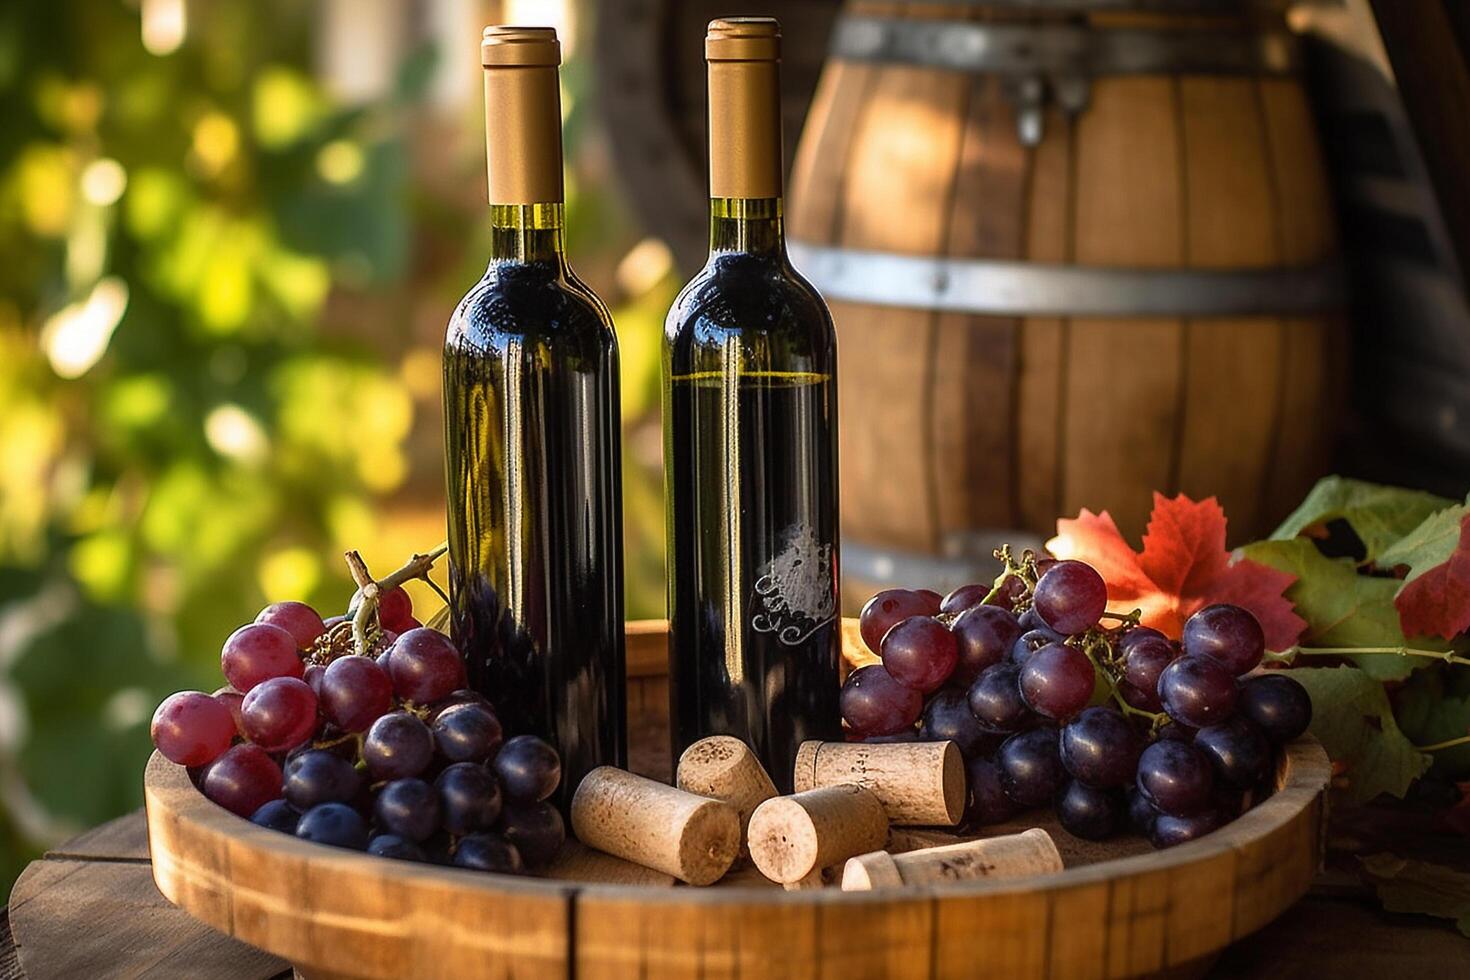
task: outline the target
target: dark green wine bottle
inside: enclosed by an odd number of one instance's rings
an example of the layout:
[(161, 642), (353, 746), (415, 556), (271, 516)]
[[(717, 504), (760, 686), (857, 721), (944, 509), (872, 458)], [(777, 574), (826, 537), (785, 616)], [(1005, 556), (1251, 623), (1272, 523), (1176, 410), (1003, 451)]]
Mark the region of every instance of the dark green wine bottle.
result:
[(607, 308), (569, 269), (563, 247), (563, 196), (556, 35), (550, 28), (488, 28), (481, 48), (486, 77), (491, 256), (485, 275), (460, 302), (448, 326), (444, 352), (444, 389), (452, 634), (466, 655), (470, 683), (493, 702), (508, 734), (532, 733), (547, 739), (562, 756), (562, 780), (557, 799), (564, 809), (582, 776), (597, 765), (626, 765), (618, 349)]
[(830, 315), (818, 293), (789, 265), (783, 237), (778, 81), (779, 31), (774, 19), (733, 18), (712, 21), (706, 41), (710, 90), (711, 250), (707, 264), (682, 291), (667, 317), (663, 357), (672, 745), (675, 758), (692, 742), (712, 734), (731, 734), (750, 743), (780, 790), (790, 792), (796, 751), (804, 739), (840, 739), (839, 674), (836, 340)]

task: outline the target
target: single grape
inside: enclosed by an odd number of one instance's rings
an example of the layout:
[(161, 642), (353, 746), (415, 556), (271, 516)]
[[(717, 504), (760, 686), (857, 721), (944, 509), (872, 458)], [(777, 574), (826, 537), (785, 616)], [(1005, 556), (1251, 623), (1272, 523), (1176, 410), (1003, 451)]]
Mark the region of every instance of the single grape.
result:
[(1153, 713), (1162, 712), (1162, 707), (1155, 690), (1140, 689), (1125, 680), (1118, 683), (1117, 690), (1121, 698), (1129, 705), (1140, 710)]
[(1153, 824), (1159, 814), (1135, 786), (1128, 789), (1126, 794), (1127, 800), (1129, 823), (1136, 832), (1146, 837), (1151, 835)]
[(1022, 666), (1038, 650), (1050, 644), (1064, 642), (1065, 637), (1047, 627), (1025, 630), (1012, 645), (1009, 655), (1010, 661), (1018, 666)]
[(1100, 789), (1073, 779), (1062, 791), (1055, 803), (1057, 818), (1062, 827), (1074, 836), (1087, 840), (1100, 841), (1114, 836), (1122, 827), (1127, 817), (1127, 806), (1122, 792), (1116, 789)]
[(454, 849), (453, 864), (458, 867), (484, 871), (519, 875), (524, 866), (521, 856), (515, 847), (497, 835), (484, 833), (475, 833), (460, 839)]
[(1208, 657), (1184, 656), (1170, 663), (1160, 674), (1157, 690), (1160, 701), (1170, 718), (1192, 727), (1199, 728), (1224, 721), (1234, 712), (1238, 697), (1236, 680), (1229, 670), (1218, 661)]
[(548, 802), (527, 804), (507, 804), (503, 809), (497, 829), (501, 836), (519, 852), (526, 867), (533, 869), (546, 865), (556, 858), (566, 838), (564, 822), (559, 811)]
[(343, 622), (346, 622), (348, 618), (345, 614), (327, 617), (323, 620), (324, 626), (327, 630)]
[(868, 600), (860, 614), (860, 634), (867, 647), (875, 653), (880, 651), (883, 637), (891, 627), (902, 620), (915, 616), (932, 616), (940, 613), (939, 600), (931, 597), (933, 593), (900, 589), (889, 589), (878, 593)]
[(160, 703), (152, 717), (150, 732), (154, 745), (164, 757), (177, 764), (185, 766), (203, 766), (220, 757), (230, 746), (237, 732), (236, 723), (228, 705), (215, 697), (196, 691), (174, 693)]
[(539, 738), (529, 735), (520, 735), (507, 740), (496, 755), (492, 764), (494, 772), (504, 790), (507, 800), (518, 803), (538, 802), (547, 798), (555, 791), (561, 777), (561, 762), (554, 748)]
[(911, 617), (894, 625), (885, 635), (881, 644), (881, 658), (890, 676), (901, 684), (926, 694), (940, 688), (954, 671), (958, 658), (958, 645), (955, 634), (938, 621), (930, 617)]
[(1021, 630), (1015, 616), (1005, 609), (990, 605), (977, 605), (962, 612), (950, 627), (958, 643), (958, 661), (951, 680), (968, 687), (983, 670), (1005, 660), (1012, 647), (1021, 636)]
[(207, 798), (237, 815), (248, 818), (267, 802), (282, 797), (282, 774), (280, 768), (265, 750), (256, 745), (241, 743), (233, 746), (205, 768), (200, 780), (200, 788)]
[(1062, 728), (1060, 736), (1060, 754), (1063, 765), (1074, 779), (1093, 787), (1114, 788), (1126, 786), (1134, 782), (1141, 745), (1138, 737), (1129, 721), (1120, 712), (1104, 707), (1090, 707)]
[(439, 829), (441, 813), (440, 799), (437, 790), (427, 782), (415, 777), (390, 781), (379, 791), (374, 801), (374, 820), (380, 829), (414, 842), (425, 841)]
[(418, 704), (428, 704), (442, 699), (466, 683), (464, 663), (460, 653), (448, 637), (434, 629), (418, 628), (402, 633), (392, 647), (389, 668), (395, 690), (400, 698)]
[(863, 736), (896, 734), (912, 727), (923, 710), (923, 697), (921, 693), (906, 687), (894, 680), (882, 664), (871, 664), (857, 669), (849, 675), (840, 692), (839, 705), (841, 714), (854, 731)]
[(1198, 812), (1210, 805), (1214, 783), (1211, 763), (1204, 753), (1191, 744), (1178, 741), (1157, 741), (1143, 750), (1138, 763), (1137, 789), (1161, 813), (1184, 815)]
[(970, 710), (965, 692), (947, 687), (931, 697), (924, 709), (919, 731), (919, 739), (925, 741), (954, 741), (964, 758), (969, 759), (994, 749), (997, 740), (995, 734), (985, 730)]
[(318, 697), (320, 702), (321, 696), (321, 687), (327, 667), (317, 663), (310, 663), (305, 665), (303, 676), (303, 680)]
[(221, 702), (230, 712), (235, 725), (237, 735), (242, 738), (246, 737), (243, 725), (243, 719), (241, 713), (243, 701), (243, 695), (230, 686), (226, 685), (213, 692), (212, 697)]
[(1150, 827), (1149, 838), (1155, 848), (1165, 848), (1192, 841), (1220, 827), (1226, 822), (1224, 817), (1217, 809), (1207, 809), (1194, 814), (1178, 815), (1159, 813)]
[(1159, 675), (1176, 658), (1175, 650), (1166, 638), (1152, 630), (1142, 636), (1135, 636), (1143, 628), (1137, 628), (1124, 635), (1119, 648), (1124, 657), (1123, 680), (1132, 690), (1139, 701), (1130, 700), (1130, 704), (1150, 712), (1157, 712), (1163, 709), (1157, 693)]
[(1282, 744), (1294, 740), (1308, 730), (1312, 717), (1312, 701), (1305, 688), (1296, 680), (1280, 672), (1273, 672), (1246, 679), (1241, 683), (1238, 711), (1256, 725), (1273, 743)]
[(459, 689), (434, 704), (428, 720), (431, 723), (442, 713), (448, 709), (459, 704), (474, 703), (493, 709), (490, 700), (478, 692), (470, 689)]
[(321, 713), (335, 725), (347, 732), (360, 732), (365, 730), (376, 720), (392, 709), (394, 686), (389, 676), (370, 657), (351, 655), (336, 659), (327, 668), (321, 682)]
[(415, 777), (424, 772), (432, 760), (434, 752), (433, 736), (427, 726), (415, 716), (405, 711), (397, 711), (384, 715), (375, 721), (369, 729), (362, 747), (362, 757), (373, 779), (377, 781)]
[(1033, 606), (1029, 607), (1018, 615), (1018, 623), (1022, 629), (1023, 633), (1039, 629), (1045, 629), (1059, 638), (1064, 639), (1061, 635), (1050, 629), (1039, 616)]
[(1270, 743), (1257, 727), (1247, 719), (1237, 715), (1220, 724), (1201, 728), (1195, 736), (1194, 744), (1209, 758), (1214, 768), (1217, 783), (1241, 790), (1248, 789), (1267, 774), (1273, 761)]
[(304, 812), (319, 804), (329, 802), (352, 803), (364, 789), (363, 777), (352, 763), (338, 755), (320, 749), (311, 749), (290, 757), (284, 767), (284, 797), (297, 811)]
[(301, 814), (285, 800), (278, 799), (266, 802), (253, 813), (250, 818), (251, 822), (263, 827), (288, 834), (294, 834)]
[(992, 590), (992, 585), (977, 583), (959, 586), (947, 594), (941, 601), (939, 612), (947, 614), (956, 615), (981, 604)]
[(232, 687), (243, 694), (248, 694), (253, 687), (265, 680), (276, 677), (302, 678), (304, 671), (304, 665), (298, 653), (296, 642), (292, 635), (281, 627), (266, 623), (253, 623), (239, 628), (225, 641), (221, 653), (221, 667), (226, 679)]
[(1235, 676), (1244, 675), (1260, 664), (1265, 650), (1264, 632), (1255, 616), (1243, 607), (1227, 604), (1213, 604), (1197, 611), (1184, 624), (1181, 641), (1186, 656), (1207, 656), (1219, 661)]
[(375, 655), (375, 663), (386, 673), (388, 673), (391, 680), (391, 668), (390, 668), (392, 648), (390, 644)]
[(285, 752), (307, 741), (318, 728), (317, 697), (305, 682), (295, 677), (272, 677), (253, 687), (242, 702), (242, 719), (247, 736), (258, 745), (270, 752)]
[(401, 860), (420, 862), (426, 862), (428, 858), (422, 848), (416, 843), (390, 833), (379, 833), (370, 839), (367, 848), (367, 852), (376, 856)]
[(986, 758), (972, 758), (967, 763), (967, 772), (969, 795), (964, 820), (966, 825), (979, 826), (1000, 823), (1010, 819), (1020, 812), (1020, 808), (1004, 791), (996, 763)]
[(1035, 651), (1020, 668), (1019, 685), (1022, 697), (1030, 708), (1043, 716), (1056, 720), (1066, 720), (1085, 708), (1091, 700), (1097, 680), (1093, 665), (1085, 653), (1074, 647), (1053, 643)]
[(438, 712), (433, 718), (431, 729), (440, 755), (451, 762), (485, 762), (495, 755), (503, 739), (502, 727), (493, 711), (485, 704), (467, 702), (452, 705)]
[(990, 731), (1006, 733), (1019, 731), (1034, 720), (1035, 716), (1021, 696), (1018, 679), (1021, 669), (1012, 663), (994, 665), (981, 673), (969, 690), (967, 700), (971, 711), (979, 722)]
[(1126, 655), (1134, 644), (1147, 640), (1158, 640), (1169, 644), (1168, 637), (1159, 630), (1143, 626), (1133, 626), (1126, 629), (1119, 638), (1117, 647), (1120, 654)]
[(912, 590), (922, 598), (936, 605), (942, 601), (942, 596), (935, 590), (924, 588)]
[[(412, 600), (400, 585), (392, 589), (379, 592), (378, 611), (378, 622), (382, 628), (402, 633), (411, 628), (408, 624), (412, 617)], [(363, 594), (360, 587), (353, 595), (349, 603), (347, 617), (354, 617)]]
[(995, 761), (998, 769), (1002, 788), (1011, 799), (1025, 807), (1039, 806), (1051, 801), (1067, 779), (1059, 756), (1057, 731), (1052, 728), (1035, 728), (1012, 736), (1005, 741), (997, 752)]
[(1106, 610), (1107, 588), (1101, 576), (1090, 566), (1080, 561), (1064, 560), (1051, 565), (1039, 576), (1033, 595), (1034, 609), (1047, 626), (1065, 635), (1076, 635), (1096, 625)]
[(276, 625), (291, 634), (300, 650), (309, 650), (313, 644), (326, 630), (326, 626), (319, 614), (310, 605), (297, 601), (282, 601), (266, 606), (257, 616), (254, 622)]
[(296, 829), (296, 836), (302, 839), (332, 846), (364, 851), (368, 843), (368, 829), (366, 823), (358, 812), (345, 804), (336, 802), (318, 804), (302, 815)]
[(459, 836), (489, 829), (499, 817), (502, 807), (502, 794), (494, 776), (482, 765), (471, 763), (456, 763), (445, 768), (436, 779), (434, 787), (439, 797), (442, 828), (453, 834)]

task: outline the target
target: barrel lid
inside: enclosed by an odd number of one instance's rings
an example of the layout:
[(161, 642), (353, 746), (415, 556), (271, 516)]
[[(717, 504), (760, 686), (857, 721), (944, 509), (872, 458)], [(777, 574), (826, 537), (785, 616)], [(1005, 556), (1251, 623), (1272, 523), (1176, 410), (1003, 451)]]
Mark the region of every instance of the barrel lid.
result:
[(481, 49), (483, 67), (548, 66), (555, 67), (561, 63), (560, 46), (555, 29), (551, 27), (494, 25), (484, 28)]

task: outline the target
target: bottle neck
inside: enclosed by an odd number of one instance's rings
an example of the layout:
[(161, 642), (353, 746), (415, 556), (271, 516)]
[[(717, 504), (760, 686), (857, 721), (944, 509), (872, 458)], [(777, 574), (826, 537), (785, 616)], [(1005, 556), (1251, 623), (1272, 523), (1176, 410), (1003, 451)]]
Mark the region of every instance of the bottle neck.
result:
[(565, 270), (564, 227), (564, 205), (559, 202), (524, 204), (494, 204), (490, 205), (491, 219), (490, 263), (549, 264)]
[(785, 248), (781, 197), (745, 198), (715, 197), (710, 200), (710, 250), (712, 254), (735, 253), (777, 257), (784, 256)]

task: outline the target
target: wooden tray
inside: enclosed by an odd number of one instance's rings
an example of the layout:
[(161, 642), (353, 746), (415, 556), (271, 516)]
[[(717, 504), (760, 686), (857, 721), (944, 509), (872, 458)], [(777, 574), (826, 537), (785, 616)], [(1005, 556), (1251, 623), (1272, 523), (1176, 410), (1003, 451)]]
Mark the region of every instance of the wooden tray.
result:
[[(1304, 737), (1279, 758), (1275, 794), (1224, 828), (1195, 842), (1157, 853), (1136, 837), (1094, 845), (1072, 838), (1039, 813), (989, 832), (1007, 832), (1034, 824), (1050, 827), (1069, 869), (1057, 875), (878, 892), (780, 891), (750, 869), (735, 872), (716, 888), (693, 888), (570, 842), (547, 878), (509, 877), (394, 861), (308, 843), (249, 823), (212, 804), (193, 787), (184, 771), (155, 754), (144, 776), (153, 877), (164, 896), (210, 925), (290, 960), (309, 978), (536, 976), (635, 977), (694, 974), (705, 976), (952, 976), (1008, 978), (1129, 977), (1167, 970), (1188, 973), (1228, 944), (1269, 922), (1305, 892), (1320, 862), (1330, 764), (1318, 743)], [(668, 774), (663, 623), (636, 623), (629, 626), (629, 722), (636, 768), (651, 774)], [(955, 839), (940, 832), (905, 832), (909, 846)]]

